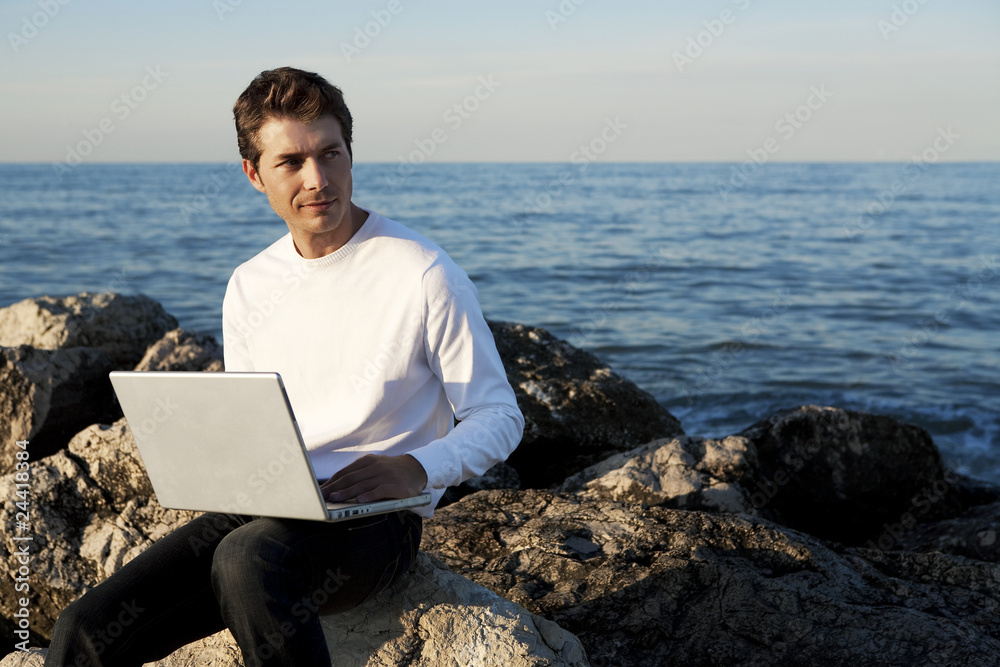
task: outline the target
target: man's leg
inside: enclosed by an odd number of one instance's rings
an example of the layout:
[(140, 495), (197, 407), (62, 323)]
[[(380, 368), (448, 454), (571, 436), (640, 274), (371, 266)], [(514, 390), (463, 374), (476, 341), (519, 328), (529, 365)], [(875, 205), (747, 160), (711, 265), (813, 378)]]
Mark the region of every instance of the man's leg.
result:
[(224, 620), (238, 642), (248, 667), (276, 666), (329, 667), (330, 658), (318, 615), (352, 608), (388, 586), (410, 568), (420, 542), (421, 519), (410, 512), (404, 511), (334, 523), (268, 518), (258, 518), (225, 536), (216, 550), (212, 570), (212, 580)]
[(52, 641), (45, 663), (46, 667), (134, 667), (163, 658), (185, 644), (223, 629), (224, 625), (212, 587), (211, 578), (212, 559), (217, 546), (225, 536), (249, 521), (247, 517), (211, 513), (202, 515), (159, 540), (100, 584), (69, 605), (61, 614), (54, 628)]

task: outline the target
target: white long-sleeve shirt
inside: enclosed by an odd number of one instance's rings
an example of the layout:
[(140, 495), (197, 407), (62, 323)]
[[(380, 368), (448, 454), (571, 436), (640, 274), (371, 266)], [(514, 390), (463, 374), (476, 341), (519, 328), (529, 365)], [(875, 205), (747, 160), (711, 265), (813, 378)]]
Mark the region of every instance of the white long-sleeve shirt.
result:
[(417, 512), (429, 517), (445, 488), (483, 473), (510, 454), (520, 441), (524, 422), (478, 302), (476, 291), (468, 276), (438, 246), (400, 224), (369, 211), (368, 219), (350, 241), (336, 252), (314, 260), (299, 256), (289, 233), (236, 269), (228, 284), (223, 307), (224, 351), (226, 371), (274, 371), (280, 373), (318, 479), (324, 479), (365, 454), (413, 455), (425, 469), (433, 502)]

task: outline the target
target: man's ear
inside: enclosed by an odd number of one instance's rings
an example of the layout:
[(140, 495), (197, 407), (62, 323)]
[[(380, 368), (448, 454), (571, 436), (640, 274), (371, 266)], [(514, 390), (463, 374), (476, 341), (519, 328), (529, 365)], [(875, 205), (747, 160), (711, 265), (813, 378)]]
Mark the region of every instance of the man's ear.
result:
[(242, 163), (243, 170), (251, 184), (255, 189), (262, 193), (266, 193), (266, 190), (259, 173), (253, 166), (249, 160), (243, 158)]

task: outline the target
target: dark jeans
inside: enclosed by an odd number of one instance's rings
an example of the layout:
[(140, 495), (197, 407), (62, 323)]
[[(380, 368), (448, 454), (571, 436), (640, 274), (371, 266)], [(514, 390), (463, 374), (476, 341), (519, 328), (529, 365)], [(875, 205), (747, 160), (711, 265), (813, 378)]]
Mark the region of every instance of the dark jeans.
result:
[(408, 570), (416, 555), (422, 530), (421, 518), (408, 510), (334, 523), (207, 513), (167, 535), (65, 609), (55, 625), (45, 667), (136, 667), (165, 657), (182, 646), (228, 627), (238, 642), (248, 667), (279, 665), (329, 667), (331, 660), (318, 616), (351, 608), (384, 589)]

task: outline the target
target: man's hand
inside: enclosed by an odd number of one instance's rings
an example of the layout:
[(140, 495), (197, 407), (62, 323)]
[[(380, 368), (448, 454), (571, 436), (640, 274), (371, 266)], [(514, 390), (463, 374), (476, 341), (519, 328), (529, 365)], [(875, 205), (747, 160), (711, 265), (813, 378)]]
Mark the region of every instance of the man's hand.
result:
[(384, 499), (405, 498), (419, 494), (427, 485), (427, 475), (421, 464), (409, 454), (398, 456), (375, 455), (371, 454), (363, 457), (342, 469), (321, 485), (321, 491), (325, 499), (332, 502), (368, 502)]

